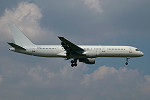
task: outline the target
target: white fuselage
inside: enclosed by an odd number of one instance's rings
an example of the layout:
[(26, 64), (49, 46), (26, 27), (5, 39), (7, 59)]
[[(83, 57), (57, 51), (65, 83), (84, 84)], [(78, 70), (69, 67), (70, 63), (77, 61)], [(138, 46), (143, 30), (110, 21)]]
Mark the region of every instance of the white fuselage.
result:
[[(83, 55), (81, 56), (71, 56), (68, 58), (88, 58), (105, 57), (139, 57), (143, 56), (143, 53), (136, 48), (135, 47), (127, 46), (92, 46), (80, 45), (78, 46), (84, 49)], [(26, 54), (35, 56), (46, 57), (60, 57), (67, 58), (66, 52), (64, 48), (60, 45), (36, 45), (35, 47), (27, 48), (25, 49), (27, 50), (15, 50), (14, 48), (10, 48), (10, 50), (17, 52)]]
[(29, 40), (15, 25), (11, 25), (10, 28), (12, 34), (14, 39), (15, 43), (8, 43), (12, 48), (9, 49), (9, 50), (29, 55), (37, 56), (42, 57), (61, 57), (67, 59), (74, 59), (72, 60), (71, 61), (71, 65), (72, 67), (77, 66), (77, 61), (78, 59), (80, 63), (81, 62), (88, 64), (95, 64), (95, 58), (98, 57), (126, 57), (126, 63), (124, 64), (128, 65), (128, 59), (132, 57), (139, 57), (143, 56), (143, 53), (136, 48), (135, 47), (127, 46), (102, 46), (84, 45), (77, 45), (71, 42), (65, 38), (60, 36), (57, 37), (61, 40), (61, 45), (36, 45)]

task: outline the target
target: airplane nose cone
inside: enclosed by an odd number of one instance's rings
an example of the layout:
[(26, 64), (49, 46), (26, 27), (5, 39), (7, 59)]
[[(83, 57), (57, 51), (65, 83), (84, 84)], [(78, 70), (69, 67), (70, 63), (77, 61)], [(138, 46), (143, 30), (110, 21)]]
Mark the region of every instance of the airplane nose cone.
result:
[(141, 56), (144, 56), (144, 54), (145, 53), (141, 52)]

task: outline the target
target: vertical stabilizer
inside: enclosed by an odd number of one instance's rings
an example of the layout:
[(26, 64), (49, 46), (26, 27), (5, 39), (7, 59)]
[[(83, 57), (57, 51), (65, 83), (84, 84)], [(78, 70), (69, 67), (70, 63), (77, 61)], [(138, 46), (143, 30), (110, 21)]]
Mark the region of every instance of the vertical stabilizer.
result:
[(9, 26), (11, 30), (11, 32), (13, 36), (15, 43), (16, 44), (22, 47), (31, 47), (36, 45), (34, 44), (21, 32), (15, 25), (10, 25), (12, 26)]

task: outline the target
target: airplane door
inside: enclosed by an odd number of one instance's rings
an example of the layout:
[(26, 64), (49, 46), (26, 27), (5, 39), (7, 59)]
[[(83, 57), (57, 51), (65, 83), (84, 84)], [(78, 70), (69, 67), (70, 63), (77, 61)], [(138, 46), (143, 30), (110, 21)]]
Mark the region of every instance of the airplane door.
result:
[(102, 51), (103, 52), (105, 53), (105, 48), (103, 46)]
[(32, 53), (35, 53), (35, 48), (32, 48)]
[(106, 56), (106, 52), (105, 47), (102, 47), (101, 50), (101, 56)]
[(129, 49), (129, 53), (132, 53), (132, 50), (130, 46)]

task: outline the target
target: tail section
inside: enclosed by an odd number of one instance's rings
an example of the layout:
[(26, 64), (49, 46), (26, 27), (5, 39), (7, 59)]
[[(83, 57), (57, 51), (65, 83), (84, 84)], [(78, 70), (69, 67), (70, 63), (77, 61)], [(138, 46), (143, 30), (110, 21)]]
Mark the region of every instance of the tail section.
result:
[(12, 26), (9, 26), (11, 30), (11, 32), (12, 34), (16, 45), (23, 47), (32, 47), (36, 45), (34, 44), (21, 32), (15, 25), (10, 25)]

